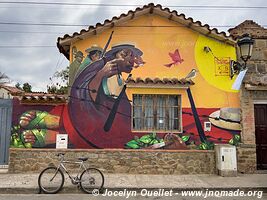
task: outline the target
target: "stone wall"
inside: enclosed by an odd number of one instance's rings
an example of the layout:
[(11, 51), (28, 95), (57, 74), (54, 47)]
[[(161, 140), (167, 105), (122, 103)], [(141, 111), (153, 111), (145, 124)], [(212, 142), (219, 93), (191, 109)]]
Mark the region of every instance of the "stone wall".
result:
[[(214, 151), (198, 150), (186, 151), (162, 150), (129, 150), (119, 149), (113, 150), (109, 149), (97, 150), (93, 149), (87, 150), (67, 150), (45, 149), (10, 149), (9, 173), (35, 172), (39, 172), (44, 168), (50, 165), (58, 163), (56, 155), (59, 152), (64, 152), (66, 153), (65, 157), (69, 159), (74, 159), (80, 156), (85, 156), (90, 158), (86, 163), (90, 166), (99, 168), (105, 173), (119, 173), (142, 174), (213, 174), (216, 172), (215, 167), (215, 155)], [(71, 164), (70, 169), (74, 167)]]
[[(240, 94), (241, 105), (242, 115), (242, 128), (241, 137), (243, 145), (238, 150), (239, 154), (240, 154), (238, 163), (240, 164), (238, 168), (239, 172), (248, 173), (254, 173), (257, 167), (256, 152), (256, 144), (255, 126), (254, 105), (259, 102), (267, 104), (267, 39), (255, 38), (255, 40), (252, 57), (248, 64), (249, 71), (244, 80), (245, 84), (242, 88)], [(247, 87), (248, 84), (251, 87)]]
[(245, 89), (243, 89), (240, 91), (241, 111), (241, 119), (242, 119), (241, 123), (242, 127), (241, 138), (242, 143), (247, 144), (255, 144), (255, 126), (254, 109), (253, 96), (253, 92), (249, 91)]
[[(254, 105), (257, 103), (267, 103), (267, 29), (261, 26), (255, 22), (250, 20), (246, 20), (234, 28), (229, 30), (230, 34), (235, 38), (241, 37), (244, 33), (248, 33), (255, 40), (254, 44), (251, 59), (247, 62), (248, 71), (245, 76), (244, 83), (240, 91), (240, 98), (242, 117), (241, 125), (242, 125), (241, 139), (242, 143), (237, 150), (238, 154), (238, 171), (242, 173), (253, 173), (256, 169), (256, 144), (255, 126)], [(237, 57), (240, 58), (239, 52), (237, 50)], [(239, 59), (239, 62), (242, 63), (243, 61)]]
[(237, 164), (238, 172), (241, 173), (254, 173), (256, 169), (256, 146), (254, 145), (241, 145), (241, 146), (237, 148)]
[(250, 60), (249, 60), (247, 64), (248, 68), (248, 71), (245, 78), (244, 82), (253, 85), (257, 86), (260, 85), (267, 85), (267, 39), (255, 38), (254, 39), (254, 43), (253, 47), (252, 56)]
[(254, 105), (258, 102), (265, 102), (267, 105), (267, 90), (261, 90), (263, 91), (257, 90), (248, 90), (244, 88), (243, 88), (240, 93), (241, 100), (242, 118), (242, 130), (241, 135), (242, 143), (247, 144), (255, 144), (255, 122), (254, 109)]

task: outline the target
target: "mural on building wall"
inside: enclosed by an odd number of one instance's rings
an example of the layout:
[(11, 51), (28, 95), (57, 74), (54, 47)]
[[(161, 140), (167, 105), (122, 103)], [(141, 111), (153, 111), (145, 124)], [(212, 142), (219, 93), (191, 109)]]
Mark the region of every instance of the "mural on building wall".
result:
[[(40, 106), (27, 110), (26, 106), (18, 106), (17, 111), (21, 114), (14, 117), (11, 143), (13, 147), (55, 148), (56, 134), (61, 133), (69, 134), (69, 148), (107, 148), (156, 149), (160, 148), (167, 149), (212, 149), (215, 143), (229, 143), (236, 146), (240, 141), (240, 112), (237, 94), (230, 89), (233, 81), (229, 76), (229, 67), (227, 61), (230, 57), (225, 56), (228, 46), (210, 40), (193, 32), (181, 38), (192, 43), (189, 48), (180, 44), (160, 46), (158, 35), (152, 36), (152, 39), (157, 39), (150, 48), (146, 48), (145, 42), (138, 39), (132, 41), (135, 45), (127, 43), (111, 45), (123, 41), (118, 36), (113, 39), (107, 37), (108, 41), (106, 45), (90, 43), (90, 47), (85, 49), (86, 57), (84, 57), (83, 48), (77, 44), (73, 62), (70, 65), (70, 84), (69, 99), (66, 105), (55, 106), (45, 110)], [(174, 77), (188, 81), (193, 80), (194, 84), (180, 91), (179, 95), (174, 92), (168, 94), (168, 89), (163, 93), (155, 91), (149, 92), (145, 89), (137, 93), (135, 89), (125, 88), (130, 77)], [(173, 34), (169, 37), (164, 35), (163, 44), (169, 44), (168, 41), (176, 40)], [(212, 55), (203, 51), (204, 45), (208, 45), (213, 51)], [(158, 52), (161, 56), (157, 57)]]
[(183, 62), (184, 61), (181, 57), (178, 49), (177, 49), (173, 52), (175, 53), (171, 53), (170, 51), (169, 56), (171, 57), (172, 63), (166, 64), (163, 66), (170, 67), (171, 67), (179, 64)]

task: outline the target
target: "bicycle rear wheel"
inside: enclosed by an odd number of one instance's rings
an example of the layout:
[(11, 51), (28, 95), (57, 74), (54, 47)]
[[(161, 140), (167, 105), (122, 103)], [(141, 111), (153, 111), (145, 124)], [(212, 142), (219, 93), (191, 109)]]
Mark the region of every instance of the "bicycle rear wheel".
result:
[(85, 192), (91, 194), (94, 189), (101, 190), (104, 184), (104, 176), (101, 171), (95, 168), (86, 168), (88, 169), (84, 170), (80, 177), (80, 183), (81, 189)]
[(63, 172), (55, 167), (48, 167), (41, 172), (38, 178), (38, 184), (40, 189), (45, 193), (50, 194), (54, 194), (60, 191), (62, 188), (65, 180)]

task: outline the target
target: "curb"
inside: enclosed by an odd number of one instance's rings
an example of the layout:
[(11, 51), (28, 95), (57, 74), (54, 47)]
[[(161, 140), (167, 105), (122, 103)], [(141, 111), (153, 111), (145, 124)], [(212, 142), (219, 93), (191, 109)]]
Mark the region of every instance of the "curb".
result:
[[(101, 193), (102, 193), (106, 190), (113, 191), (126, 191), (124, 190), (131, 191), (135, 191), (140, 194), (142, 190), (155, 191), (160, 191), (158, 190), (165, 191), (171, 191), (171, 190), (174, 192), (189, 191), (237, 191), (237, 190), (246, 192), (251, 191), (263, 191), (263, 193), (267, 193), (267, 187), (242, 187), (222, 188), (218, 187), (217, 189), (216, 187), (210, 188), (160, 188), (135, 188), (131, 187), (119, 188), (112, 188), (106, 187), (108, 188), (103, 188)], [(30, 188), (16, 188), (12, 187), (14, 188), (0, 188), (0, 194), (40, 194), (39, 189), (38, 187)], [(82, 190), (77, 187), (73, 186), (74, 187), (63, 187), (59, 194), (80, 194), (78, 193), (85, 194)]]

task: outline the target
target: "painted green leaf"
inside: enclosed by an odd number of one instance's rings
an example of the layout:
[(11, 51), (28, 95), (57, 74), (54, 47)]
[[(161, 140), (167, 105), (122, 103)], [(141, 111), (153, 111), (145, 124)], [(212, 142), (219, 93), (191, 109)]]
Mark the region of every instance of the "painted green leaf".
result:
[(137, 141), (133, 140), (129, 141), (127, 144), (126, 142), (126, 147), (128, 147), (134, 149), (139, 149), (140, 147)]
[(152, 140), (151, 141), (149, 144), (151, 145), (159, 143), (158, 142), (158, 140), (154, 139)]
[(164, 139), (160, 139), (159, 142), (160, 143), (164, 142)]
[(182, 140), (185, 142), (187, 142), (190, 138), (190, 136), (182, 136)]
[(241, 139), (240, 135), (235, 135), (234, 138), (235, 139), (238, 141), (240, 141), (240, 137)]
[(208, 149), (210, 150), (214, 149), (214, 143), (210, 142), (208, 142)]
[(157, 135), (156, 132), (154, 132), (150, 134), (150, 137), (154, 139), (155, 139)]
[(210, 150), (214, 148), (214, 143), (207, 141), (202, 143), (201, 143), (198, 148), (202, 150)]
[(209, 146), (205, 143), (203, 143), (203, 149), (205, 150), (209, 149)]
[(26, 143), (24, 144), (25, 148), (32, 148), (32, 147), (31, 143)]
[(146, 135), (142, 136), (139, 140), (141, 142), (145, 144), (149, 144), (151, 142), (152, 138), (151, 139), (150, 135)]
[(13, 145), (16, 147), (19, 145), (19, 141), (15, 138), (13, 141)]
[(158, 137), (158, 135), (155, 139), (159, 142), (160, 142), (161, 138)]
[(230, 139), (229, 142), (229, 144), (234, 145), (234, 143), (233, 139)]

